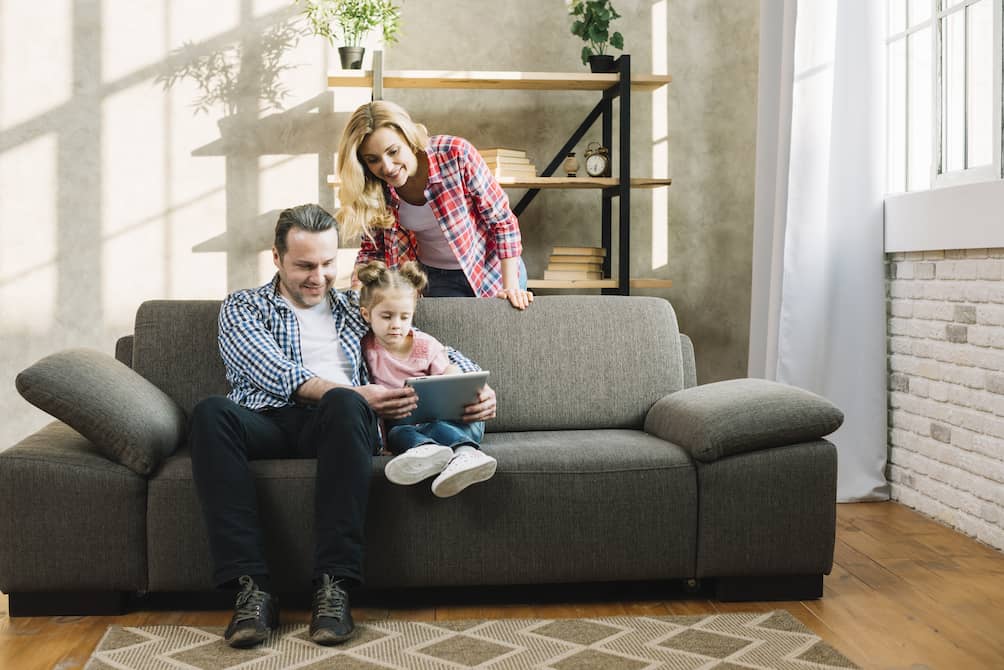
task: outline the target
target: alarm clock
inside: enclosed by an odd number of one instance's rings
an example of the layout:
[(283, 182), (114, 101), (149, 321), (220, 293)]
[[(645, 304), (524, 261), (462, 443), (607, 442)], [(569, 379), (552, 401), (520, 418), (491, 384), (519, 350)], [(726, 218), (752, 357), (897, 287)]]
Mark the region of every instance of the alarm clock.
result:
[(590, 142), (584, 153), (585, 167), (587, 174), (593, 177), (610, 177), (610, 161), (609, 150), (601, 145), (597, 142)]

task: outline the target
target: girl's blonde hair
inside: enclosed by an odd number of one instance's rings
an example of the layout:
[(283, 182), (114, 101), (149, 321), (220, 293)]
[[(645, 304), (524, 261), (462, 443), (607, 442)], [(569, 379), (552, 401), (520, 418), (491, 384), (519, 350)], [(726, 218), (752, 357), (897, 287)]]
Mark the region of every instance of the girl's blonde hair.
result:
[(428, 130), (423, 125), (415, 123), (404, 109), (395, 103), (381, 100), (364, 104), (355, 110), (344, 129), (338, 148), (337, 169), (340, 185), (338, 197), (341, 205), (338, 216), (344, 238), (353, 239), (359, 234), (372, 235), (373, 230), (390, 228), (395, 220), (384, 199), (383, 182), (365, 166), (359, 154), (360, 147), (375, 130), (384, 127), (392, 128), (407, 142), (414, 153), (424, 152), (429, 142)]
[(359, 267), (357, 271), (357, 276), (362, 285), (360, 292), (360, 305), (370, 310), (378, 302), (383, 292), (390, 290), (414, 290), (417, 299), (427, 284), (427, 276), (420, 268), (419, 264), (414, 261), (404, 262), (397, 271), (389, 269), (382, 261), (372, 261)]

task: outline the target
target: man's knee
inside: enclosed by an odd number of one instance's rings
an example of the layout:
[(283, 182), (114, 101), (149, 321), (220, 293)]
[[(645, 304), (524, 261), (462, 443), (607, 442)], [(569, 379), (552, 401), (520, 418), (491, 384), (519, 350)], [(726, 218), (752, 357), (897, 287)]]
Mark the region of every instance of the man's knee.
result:
[(326, 413), (333, 413), (347, 417), (355, 415), (366, 416), (371, 411), (368, 404), (362, 395), (347, 387), (339, 387), (327, 391), (322, 397), (319, 404), (319, 409)]
[(189, 419), (190, 431), (198, 431), (213, 427), (223, 418), (233, 415), (234, 411), (238, 406), (231, 400), (224, 396), (211, 396), (201, 401), (194, 406)]

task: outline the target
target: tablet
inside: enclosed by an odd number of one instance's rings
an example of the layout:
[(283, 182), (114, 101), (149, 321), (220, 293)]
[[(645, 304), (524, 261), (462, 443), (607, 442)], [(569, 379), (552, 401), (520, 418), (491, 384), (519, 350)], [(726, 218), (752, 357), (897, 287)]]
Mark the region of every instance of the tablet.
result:
[(486, 384), (489, 374), (488, 370), (473, 372), (411, 378), (405, 380), (405, 385), (413, 387), (418, 397), (418, 406), (410, 415), (398, 421), (402, 423), (418, 423), (439, 420), (461, 421), (465, 406), (476, 401), (478, 392)]

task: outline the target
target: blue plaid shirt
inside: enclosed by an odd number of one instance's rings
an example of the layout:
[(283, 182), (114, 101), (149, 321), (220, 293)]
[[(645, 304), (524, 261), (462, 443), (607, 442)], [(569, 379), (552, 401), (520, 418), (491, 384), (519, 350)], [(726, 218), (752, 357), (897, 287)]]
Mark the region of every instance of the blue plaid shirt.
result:
[[(253, 410), (295, 404), (294, 394), (303, 383), (317, 375), (304, 366), (301, 353), (299, 323), (295, 312), (278, 290), (278, 274), (269, 283), (261, 287), (234, 292), (225, 299), (220, 310), (218, 339), (227, 379), (232, 389), (228, 397), (236, 403)], [(352, 366), (352, 386), (369, 384), (369, 377), (361, 351), (361, 339), (369, 330), (369, 326), (359, 313), (358, 291), (336, 291), (332, 289), (328, 295), (342, 349)], [(477, 365), (452, 348), (447, 347), (448, 358), (465, 372), (481, 369)]]

